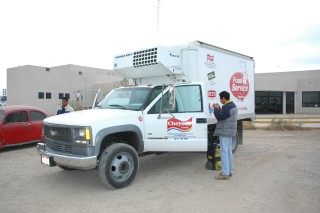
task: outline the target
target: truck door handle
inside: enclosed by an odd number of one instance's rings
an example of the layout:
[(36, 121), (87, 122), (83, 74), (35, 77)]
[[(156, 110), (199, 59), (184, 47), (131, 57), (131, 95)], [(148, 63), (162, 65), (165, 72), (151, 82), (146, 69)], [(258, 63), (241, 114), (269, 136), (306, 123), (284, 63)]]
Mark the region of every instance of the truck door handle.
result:
[(207, 123), (207, 118), (196, 118), (196, 123)]

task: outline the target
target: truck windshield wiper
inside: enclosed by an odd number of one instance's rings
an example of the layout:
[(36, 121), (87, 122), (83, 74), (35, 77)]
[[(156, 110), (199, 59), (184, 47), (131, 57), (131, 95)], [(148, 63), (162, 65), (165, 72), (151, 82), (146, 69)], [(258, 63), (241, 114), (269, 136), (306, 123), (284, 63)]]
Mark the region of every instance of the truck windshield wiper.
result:
[(123, 109), (126, 109), (124, 106), (115, 104), (110, 105), (108, 106), (115, 107)]

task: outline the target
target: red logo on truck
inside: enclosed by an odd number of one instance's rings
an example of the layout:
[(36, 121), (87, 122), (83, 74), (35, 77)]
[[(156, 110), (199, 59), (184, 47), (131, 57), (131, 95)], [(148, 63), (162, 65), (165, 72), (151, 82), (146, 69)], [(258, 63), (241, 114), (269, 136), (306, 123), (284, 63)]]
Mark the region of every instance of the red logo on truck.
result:
[(167, 131), (173, 130), (177, 130), (181, 132), (188, 132), (192, 130), (192, 118), (189, 119), (185, 121), (182, 121), (178, 119), (174, 118), (167, 120)]
[(238, 72), (233, 74), (230, 80), (230, 88), (232, 93), (238, 100), (243, 101), (244, 99), (247, 95), (249, 91), (249, 83), (248, 79), (247, 74), (246, 72)]
[(207, 61), (215, 62), (214, 61), (214, 55), (207, 54)]
[(214, 90), (209, 90), (208, 93), (208, 98), (215, 98), (216, 96), (216, 91)]

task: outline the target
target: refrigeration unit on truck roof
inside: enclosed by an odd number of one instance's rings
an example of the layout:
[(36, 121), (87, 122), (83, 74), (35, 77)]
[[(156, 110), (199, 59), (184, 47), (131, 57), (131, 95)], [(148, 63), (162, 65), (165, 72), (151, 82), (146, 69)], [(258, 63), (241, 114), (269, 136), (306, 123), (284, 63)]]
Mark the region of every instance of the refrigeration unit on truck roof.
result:
[(181, 50), (177, 48), (169, 48), (160, 46), (158, 47), (150, 48), (133, 52), (115, 56), (114, 63), (114, 69), (120, 74), (128, 78), (137, 78), (152, 77), (181, 74)]

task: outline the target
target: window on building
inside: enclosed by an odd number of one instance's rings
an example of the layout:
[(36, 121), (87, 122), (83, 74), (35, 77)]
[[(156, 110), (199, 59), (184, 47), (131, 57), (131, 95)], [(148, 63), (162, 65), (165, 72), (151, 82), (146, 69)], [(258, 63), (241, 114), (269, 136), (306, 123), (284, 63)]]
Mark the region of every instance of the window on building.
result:
[(282, 92), (256, 91), (255, 94), (255, 110), (256, 114), (281, 114), (282, 112)]
[(44, 92), (38, 92), (38, 99), (44, 99)]
[(61, 99), (65, 97), (69, 99), (70, 99), (70, 93), (59, 93), (59, 99)]
[(46, 99), (51, 99), (51, 93), (48, 93), (47, 91), (46, 95)]
[(2, 91), (3, 95), (3, 96), (7, 96), (7, 89), (3, 89), (3, 93)]
[(302, 107), (320, 107), (320, 91), (308, 91), (306, 92), (302, 92)]

